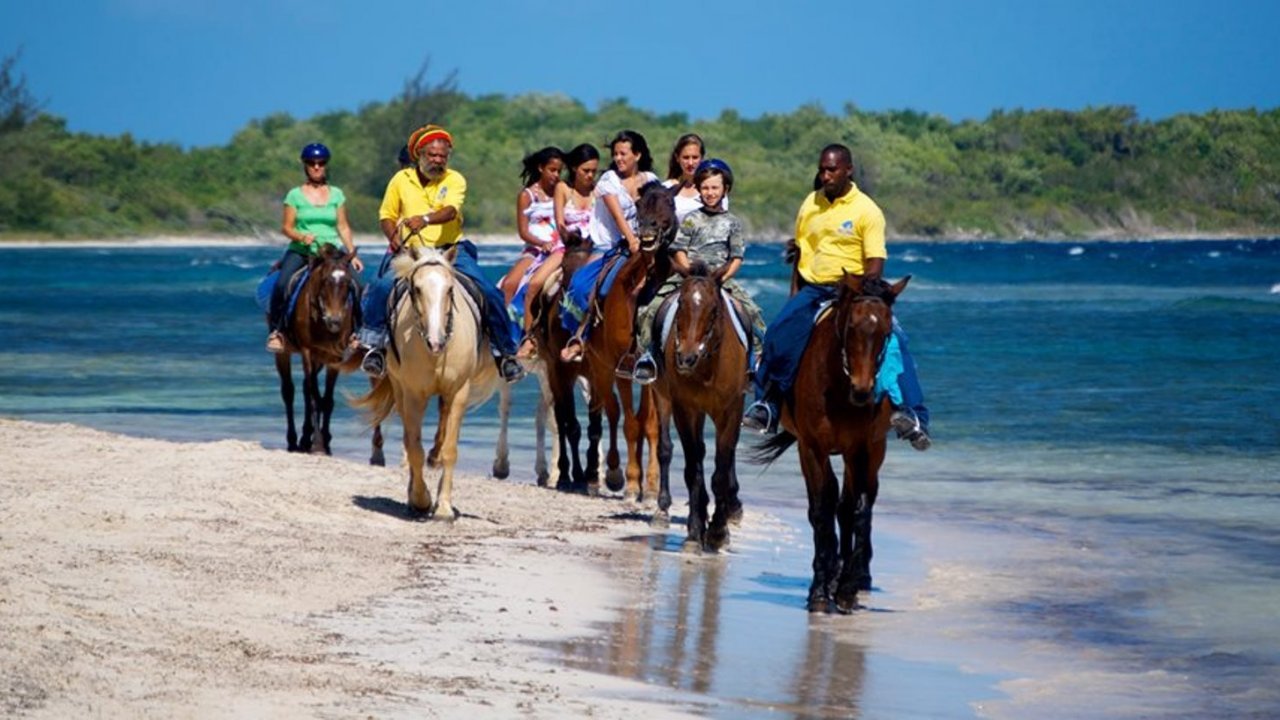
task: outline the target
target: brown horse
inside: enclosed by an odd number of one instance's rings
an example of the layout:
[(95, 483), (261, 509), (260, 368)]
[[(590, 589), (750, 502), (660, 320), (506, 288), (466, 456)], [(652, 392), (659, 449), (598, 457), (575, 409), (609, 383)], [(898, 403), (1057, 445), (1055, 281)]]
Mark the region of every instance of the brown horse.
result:
[[(856, 592), (872, 588), (870, 575), (872, 510), (878, 493), (878, 473), (884, 459), (892, 405), (889, 399), (875, 397), (875, 381), (892, 327), (892, 303), (905, 288), (910, 276), (890, 286), (880, 281), (864, 283), (862, 276), (845, 275), (839, 284), (833, 309), (818, 321), (800, 362), (793, 392), (782, 405), (780, 421), (784, 430), (760, 445), (755, 460), (768, 463), (796, 442), (808, 493), (809, 515), (814, 540), (813, 579), (807, 600), (810, 612), (829, 610), (833, 600), (836, 611), (847, 613), (857, 607)], [(829, 456), (840, 454), (844, 461), (843, 490), (837, 480)]]
[[(559, 353), (570, 337), (560, 324), (559, 305), (563, 288), (574, 271), (583, 265), (591, 254), (591, 245), (575, 230), (565, 238), (566, 251), (560, 267), (551, 274), (538, 295), (527, 305), (533, 314), (530, 333), (536, 349), (535, 356), (527, 366), (539, 384), (540, 396), (535, 413), (535, 473), (538, 485), (546, 486), (551, 478), (546, 460), (545, 443), (546, 420), (549, 414), (553, 417), (552, 433), (554, 440), (551, 463), (556, 466), (557, 475), (556, 490), (586, 492), (586, 475), (579, 457), (581, 427), (576, 415), (574, 388), (580, 375), (581, 364), (562, 360)], [(508, 434), (513, 386), (505, 385), (500, 389), (499, 430), (492, 477), (504, 480), (510, 473)], [(590, 415), (592, 444), (588, 451), (588, 471), (593, 475), (598, 472), (598, 445), (601, 434), (601, 413)]]
[[(642, 386), (638, 408), (633, 404), (632, 381), (615, 376), (619, 361), (631, 350), (637, 298), (650, 282), (660, 283), (670, 271), (665, 252), (677, 229), (672, 192), (656, 181), (642, 187), (637, 206), (637, 237), (640, 243), (639, 252), (618, 261), (623, 263), (610, 290), (599, 300), (598, 323), (584, 343), (585, 374), (590, 388), (590, 409), (594, 412), (604, 409), (610, 428), (605, 477), (606, 486), (612, 491), (623, 490), (625, 500), (643, 500), (642, 479), (647, 476), (645, 487), (649, 496), (656, 495), (659, 470), (657, 457), (658, 425), (651, 388)], [(617, 430), (620, 414), (628, 453), (624, 487), (617, 442)], [(650, 449), (648, 466), (643, 476), (641, 458), (645, 441)], [(589, 488), (598, 489), (593, 478), (588, 477)]]
[[(358, 291), (357, 278), (350, 265), (350, 258), (334, 248), (326, 246), (310, 263), (308, 276), (298, 295), (295, 311), (286, 334), (286, 351), (275, 355), (275, 362), (281, 385), (281, 394), (286, 410), (288, 451), (293, 452), (320, 452), (331, 455), (330, 420), (334, 406), (333, 395), (339, 373), (358, 368), (359, 359), (344, 360), (344, 352), (357, 323)], [(294, 389), (290, 358), (295, 352), (301, 356), (303, 369), (304, 418), (301, 440), (296, 432), (293, 407)], [(319, 386), (319, 373), (323, 368), (326, 372), (323, 393)]]
[[(709, 276), (705, 265), (697, 262), (672, 298), (675, 308), (669, 335), (661, 340), (661, 368), (656, 385), (661, 428), (659, 512), (664, 517), (670, 504), (669, 467), (672, 456), (669, 423), (674, 419), (685, 459), (684, 480), (690, 497), (685, 549), (718, 551), (729, 542), (729, 523), (740, 519), (742, 511), (736, 474), (736, 453), (747, 380), (748, 350), (735, 329), (731, 314), (736, 310), (721, 289), (719, 275)], [(716, 508), (708, 530), (707, 511), (709, 500), (704, 481), (703, 463), (706, 453), (703, 429), (708, 416), (715, 427), (715, 463), (711, 482)], [(654, 318), (660, 323), (666, 314), (665, 309)]]

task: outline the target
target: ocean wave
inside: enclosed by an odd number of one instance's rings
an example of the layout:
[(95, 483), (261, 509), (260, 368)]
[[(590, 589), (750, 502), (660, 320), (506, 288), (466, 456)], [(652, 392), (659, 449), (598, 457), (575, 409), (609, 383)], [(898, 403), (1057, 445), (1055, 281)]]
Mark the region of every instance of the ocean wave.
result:
[(1280, 294), (1280, 283), (1272, 285), (1270, 289), (1270, 294)]

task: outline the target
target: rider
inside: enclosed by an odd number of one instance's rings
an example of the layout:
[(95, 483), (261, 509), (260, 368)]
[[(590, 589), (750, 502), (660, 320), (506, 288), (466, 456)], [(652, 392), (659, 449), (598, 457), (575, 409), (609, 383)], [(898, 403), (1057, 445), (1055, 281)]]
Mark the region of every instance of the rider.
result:
[(283, 199), (282, 233), (291, 241), (278, 264), (279, 273), (271, 293), (269, 315), (270, 331), (265, 348), (272, 353), (286, 352), (285, 335), (290, 320), (286, 315), (288, 286), (293, 275), (313, 258), (324, 245), (341, 246), (352, 259), (351, 264), (356, 273), (362, 272), (363, 265), (356, 254), (345, 206), (345, 196), (341, 189), (327, 184), (327, 163), (331, 156), (330, 150), (322, 143), (310, 143), (301, 150), (300, 158), (304, 167), (305, 181), (303, 185), (292, 188)]
[[(795, 270), (800, 285), (770, 324), (755, 375), (756, 401), (745, 411), (743, 426), (768, 433), (776, 432), (779, 417), (778, 403), (792, 387), (800, 360), (811, 334), (816, 312), (822, 303), (835, 297), (835, 285), (845, 272), (880, 280), (887, 255), (884, 236), (885, 220), (881, 209), (851, 181), (854, 170), (850, 148), (833, 143), (822, 150), (814, 191), (807, 197), (797, 215), (795, 247), (799, 252)], [(887, 345), (883, 367), (900, 368), (895, 387), (886, 388), (895, 407), (890, 422), (899, 436), (909, 441), (916, 450), (927, 450), (931, 443), (928, 431), (928, 413), (916, 375), (916, 367), (907, 350), (906, 338), (894, 320), (893, 335)]]
[(364, 324), (359, 337), (361, 344), (370, 348), (361, 365), (366, 372), (379, 377), (385, 370), (384, 347), (388, 332), (388, 300), (396, 279), (388, 271), (390, 256), (409, 246), (444, 248), (459, 245), (453, 264), (455, 271), (471, 279), (484, 295), (482, 321), (502, 377), (511, 383), (523, 376), (523, 369), (514, 356), (516, 349), (501, 290), (485, 278), (479, 267), (475, 245), (462, 237), (462, 210), (467, 187), (464, 177), (447, 166), (453, 146), (452, 136), (444, 128), (429, 124), (411, 134), (407, 144), (414, 166), (396, 172), (388, 183), (379, 213), (381, 229), (388, 242), (388, 252), (377, 280), (368, 287), (364, 297)]
[(659, 287), (653, 300), (639, 311), (637, 319), (638, 346), (643, 352), (633, 370), (633, 381), (645, 385), (656, 379), (657, 366), (653, 356), (653, 318), (665, 299), (679, 288), (694, 262), (702, 262), (718, 277), (722, 287), (734, 298), (752, 320), (753, 331), (757, 338), (763, 338), (765, 330), (761, 311), (749, 294), (731, 279), (741, 267), (745, 249), (743, 222), (725, 208), (733, 185), (733, 174), (727, 162), (714, 158), (701, 161), (691, 176), (691, 185), (699, 191), (701, 207), (688, 214), (681, 223), (676, 237), (670, 246), (673, 274)]

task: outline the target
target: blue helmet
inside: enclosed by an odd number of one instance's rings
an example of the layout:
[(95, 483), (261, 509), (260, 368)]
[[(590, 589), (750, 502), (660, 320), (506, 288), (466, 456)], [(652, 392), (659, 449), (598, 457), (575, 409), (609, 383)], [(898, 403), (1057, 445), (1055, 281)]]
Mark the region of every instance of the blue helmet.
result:
[(704, 174), (711, 171), (718, 171), (724, 178), (725, 188), (726, 192), (732, 189), (733, 183), (733, 173), (729, 165), (725, 162), (717, 158), (708, 158), (699, 163), (694, 173), (695, 181)]
[(312, 143), (305, 146), (301, 151), (300, 158), (302, 161), (315, 160), (328, 161), (331, 155), (330, 151), (324, 144), (318, 143)]

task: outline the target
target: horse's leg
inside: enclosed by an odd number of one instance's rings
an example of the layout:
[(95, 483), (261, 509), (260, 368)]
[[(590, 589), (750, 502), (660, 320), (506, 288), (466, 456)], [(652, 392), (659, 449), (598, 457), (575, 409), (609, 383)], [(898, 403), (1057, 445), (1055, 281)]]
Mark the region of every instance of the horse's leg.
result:
[(434, 434), (432, 446), (427, 455), (427, 465), (431, 468), (437, 468), (440, 464), (440, 459), (439, 454), (445, 432), (444, 422), (446, 402), (444, 397), (440, 396), (437, 403), (437, 428)]
[[(373, 425), (371, 445), (370, 465), (377, 466), (385, 466), (384, 441), (382, 432), (381, 423)], [(378, 380), (374, 378), (369, 379), (371, 387), (376, 387)]]
[(291, 357), (289, 353), (277, 353), (275, 357), (275, 364), (280, 380), (280, 391), (285, 409), (287, 424), (287, 448), (290, 453), (299, 451), (294, 415), (294, 384), (291, 371)]
[(331, 448), (331, 432), (330, 427), (334, 404), (334, 392), (339, 373), (335, 367), (325, 366), (325, 389), (321, 401), (321, 422), (320, 435), (322, 442), (322, 449), (325, 455), (332, 455)]
[(814, 556), (812, 565), (814, 573), (807, 604), (810, 612), (824, 612), (828, 610), (832, 587), (838, 576), (840, 562), (838, 552), (835, 523), (836, 506), (839, 500), (839, 488), (829, 458), (821, 449), (809, 447), (802, 438), (799, 442), (799, 455), (807, 489), (809, 507), (808, 515), (813, 534)]
[(857, 607), (856, 594), (860, 591), (869, 591), (873, 585), (870, 568), (873, 552), (871, 537), (872, 511), (878, 490), (878, 469), (883, 460), (883, 446), (878, 449), (874, 446), (860, 446), (845, 452), (845, 483), (839, 508), (841, 552), (843, 567), (836, 595), (836, 609), (841, 612), (850, 612)]
[[(535, 475), (537, 486), (546, 487), (550, 475), (547, 457), (548, 445), (546, 441), (548, 426), (548, 418), (552, 400), (545, 379), (540, 374), (538, 378), (539, 392), (535, 415)], [(558, 442), (551, 447), (552, 460), (553, 464), (559, 455), (559, 447)], [(558, 430), (553, 426), (551, 431), (558, 441)]]
[(709, 500), (704, 483), (703, 463), (705, 456), (705, 444), (702, 439), (702, 417), (698, 411), (673, 403), (673, 419), (681, 441), (685, 465), (684, 470), (684, 478), (689, 500), (686, 539), (683, 546), (686, 551), (699, 551), (703, 549), (707, 520), (707, 509)]
[[(601, 446), (603, 435), (603, 417), (599, 407), (593, 407), (590, 396), (585, 398), (588, 411), (588, 433), (587, 464), (584, 470), (583, 480), (588, 493), (593, 484), (597, 486), (601, 479), (601, 466), (600, 462)], [(583, 389), (585, 394), (589, 395), (589, 385)]]
[(315, 420), (318, 395), (318, 370), (313, 364), (305, 350), (302, 354), (304, 410), (304, 419), (299, 447), (301, 451), (310, 453), (314, 444), (314, 435), (316, 427)]
[(660, 465), (659, 454), (659, 417), (657, 408), (656, 391), (650, 386), (643, 386), (641, 390), (641, 428), (644, 434), (641, 447), (647, 447), (647, 465), (644, 476), (645, 481), (643, 498), (647, 502), (654, 500), (658, 496), (659, 488)]
[(592, 389), (593, 395), (600, 394), (599, 400), (603, 405), (609, 426), (609, 444), (606, 456), (605, 484), (610, 491), (617, 492), (623, 489), (625, 479), (620, 467), (621, 464), (617, 438), (621, 408), (612, 386), (611, 379), (607, 378), (601, 379), (600, 383), (592, 382)]
[(431, 513), (434, 518), (452, 522), (459, 515), (452, 505), (452, 486), (454, 470), (458, 455), (457, 447), (460, 429), (466, 408), (471, 385), (469, 380), (461, 386), (448, 400), (442, 394), (440, 412), (440, 428), (442, 432), (437, 432), (437, 445), (438, 455), (442, 470), (435, 505)]
[(673, 454), (673, 447), (671, 435), (672, 410), (671, 401), (661, 393), (654, 392), (654, 398), (659, 430), (656, 456), (659, 464), (659, 487), (657, 500), (658, 510), (651, 521), (651, 525), (665, 527), (669, 524), (671, 499), (669, 480), (670, 466)]
[(736, 401), (729, 403), (729, 408), (722, 408), (714, 419), (716, 450), (715, 464), (712, 476), (711, 487), (715, 497), (715, 510), (707, 536), (706, 545), (713, 550), (719, 550), (729, 543), (729, 524), (737, 519), (739, 523), (742, 515), (742, 506), (738, 498), (738, 486), (736, 476), (736, 448), (739, 437), (742, 408), (741, 394)]
[(426, 514), (431, 508), (431, 494), (424, 481), (423, 475), (424, 455), (422, 444), (422, 425), (427, 399), (415, 393), (397, 392), (395, 400), (402, 422), (403, 442), (406, 460), (409, 466), (408, 503), (411, 510)]
[[(509, 459), (508, 430), (512, 399), (512, 392), (509, 384), (504, 383), (499, 391), (499, 428), (494, 460), (491, 473), (495, 479), (506, 479), (509, 475), (510, 468)], [(441, 410), (441, 422), (443, 423), (444, 412)]]
[[(643, 450), (641, 443), (641, 418), (634, 402), (632, 382), (625, 380), (619, 380), (616, 385), (623, 418), (623, 434), (627, 449), (627, 458), (623, 499), (629, 501), (641, 501), (641, 457)], [(640, 392), (643, 396), (643, 387)]]

